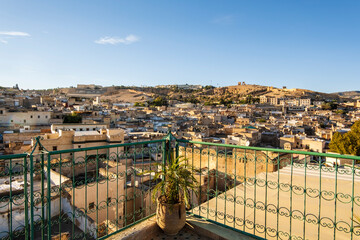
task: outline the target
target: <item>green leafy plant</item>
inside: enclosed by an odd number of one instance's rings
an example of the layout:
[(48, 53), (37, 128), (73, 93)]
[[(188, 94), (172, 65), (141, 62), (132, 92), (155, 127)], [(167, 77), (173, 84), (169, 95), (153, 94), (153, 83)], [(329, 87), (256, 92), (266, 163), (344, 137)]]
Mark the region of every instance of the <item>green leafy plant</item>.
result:
[(187, 207), (191, 206), (190, 205), (190, 194), (192, 190), (197, 196), (198, 190), (198, 185), (197, 181), (194, 176), (194, 172), (199, 172), (199, 170), (189, 166), (187, 163), (187, 159), (183, 157), (179, 157), (175, 159), (168, 160), (166, 165), (158, 164), (163, 168), (157, 172), (153, 171), (150, 172), (155, 172), (155, 176), (153, 182), (159, 179), (161, 180), (155, 187), (152, 193), (153, 202), (160, 195), (159, 200), (164, 203), (173, 204), (184, 202)]

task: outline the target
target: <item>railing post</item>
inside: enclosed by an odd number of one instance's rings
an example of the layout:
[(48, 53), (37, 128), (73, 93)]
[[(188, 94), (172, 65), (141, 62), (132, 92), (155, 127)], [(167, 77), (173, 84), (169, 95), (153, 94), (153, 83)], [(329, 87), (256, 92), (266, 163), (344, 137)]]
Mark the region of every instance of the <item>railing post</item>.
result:
[(178, 157), (178, 151), (177, 142), (175, 143), (176, 147), (176, 151), (175, 156), (174, 156), (174, 152), (172, 146), (172, 141), (175, 140), (176, 142), (176, 138), (172, 135), (171, 130), (169, 130), (167, 136), (164, 137), (164, 141), (165, 140), (163, 144), (164, 149), (163, 150), (165, 154), (165, 158), (163, 158), (163, 162), (167, 163), (166, 162), (167, 158), (170, 162), (171, 161), (173, 157), (176, 158)]
[(31, 153), (30, 158), (30, 205), (30, 228), (31, 226), (30, 235), (30, 239), (33, 240), (34, 238), (34, 209), (36, 205), (36, 203), (34, 203), (34, 184), (33, 176), (34, 172), (33, 161), (33, 156)]
[(41, 176), (41, 239), (44, 239), (45, 235), (45, 231), (44, 233), (45, 227), (45, 190), (44, 183), (45, 179), (44, 168), (44, 154), (42, 151), (41, 156), (41, 168), (40, 172)]
[[(173, 160), (172, 158), (172, 154), (173, 150), (171, 146), (171, 140), (177, 139), (171, 134), (171, 130), (169, 130), (168, 133), (163, 139), (164, 140), (162, 144), (163, 151), (162, 155), (162, 170), (164, 171), (168, 160), (169, 162)], [(162, 179), (163, 180), (165, 180), (165, 176), (163, 174)]]
[[(162, 171), (166, 170), (165, 169), (166, 163), (167, 151), (166, 152), (167, 145), (167, 140), (164, 140), (162, 144)], [(165, 179), (165, 175), (162, 176), (162, 181), (166, 180)], [(165, 189), (162, 189), (162, 194), (164, 190)]]
[(48, 225), (47, 234), (48, 239), (51, 239), (51, 183), (50, 179), (51, 175), (50, 176), (51, 164), (51, 159), (50, 154), (48, 154), (47, 163), (47, 215)]
[(27, 178), (27, 174), (28, 170), (27, 165), (27, 156), (25, 156), (23, 160), (23, 168), (24, 186), (24, 208), (25, 212), (24, 213), (25, 217), (24, 222), (25, 220), (25, 239), (29, 239), (29, 223), (28, 210), (29, 212), (28, 205), (29, 204), (28, 197), (28, 193)]

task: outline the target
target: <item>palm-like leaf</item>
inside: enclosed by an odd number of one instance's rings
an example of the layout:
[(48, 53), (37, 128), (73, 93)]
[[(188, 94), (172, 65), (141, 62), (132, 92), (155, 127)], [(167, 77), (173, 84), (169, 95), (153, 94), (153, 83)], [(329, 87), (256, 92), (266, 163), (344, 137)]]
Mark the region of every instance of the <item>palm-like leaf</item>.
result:
[(354, 228), (360, 228), (360, 216), (356, 215), (355, 214), (352, 220), (352, 221), (358, 225), (354, 226)]
[(149, 170), (143, 173), (155, 172), (154, 181), (158, 179), (162, 180), (155, 186), (152, 193), (152, 197), (154, 202), (158, 196), (161, 195), (161, 199), (166, 203), (173, 204), (183, 202), (188, 206), (190, 206), (190, 192), (193, 191), (197, 195), (198, 190), (197, 181), (193, 174), (200, 171), (186, 164), (187, 159), (183, 157), (179, 157), (172, 160), (168, 160), (166, 165), (158, 164), (158, 165), (162, 166), (162, 170), (158, 171)]

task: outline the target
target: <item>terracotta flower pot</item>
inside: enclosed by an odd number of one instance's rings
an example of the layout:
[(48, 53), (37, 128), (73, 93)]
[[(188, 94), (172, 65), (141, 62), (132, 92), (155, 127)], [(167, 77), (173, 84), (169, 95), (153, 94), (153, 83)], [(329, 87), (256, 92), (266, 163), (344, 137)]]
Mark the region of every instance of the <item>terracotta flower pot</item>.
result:
[(156, 218), (158, 226), (168, 235), (175, 235), (185, 226), (186, 218), (186, 216), (185, 203), (171, 204), (164, 203), (158, 199), (160, 199), (159, 197), (157, 200), (157, 209)]

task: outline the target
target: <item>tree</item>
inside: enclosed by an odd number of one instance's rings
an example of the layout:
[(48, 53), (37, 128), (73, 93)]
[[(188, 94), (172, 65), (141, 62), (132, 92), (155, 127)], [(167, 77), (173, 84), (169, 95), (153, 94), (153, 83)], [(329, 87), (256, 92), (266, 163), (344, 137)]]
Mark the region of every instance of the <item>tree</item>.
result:
[(354, 123), (350, 131), (344, 134), (337, 132), (333, 135), (332, 139), (329, 145), (330, 149), (330, 151), (336, 152), (342, 154), (348, 154), (353, 155), (360, 156), (360, 120)]
[(321, 108), (324, 110), (332, 110), (337, 109), (337, 103), (333, 101), (332, 102), (328, 102), (321, 105)]
[(206, 90), (214, 89), (216, 87), (209, 85), (207, 85), (203, 88)]
[(141, 102), (135, 102), (134, 106), (137, 107), (144, 107), (145, 105), (145, 103)]
[(82, 121), (82, 116), (77, 114), (78, 113), (71, 113), (73, 114), (64, 116), (64, 120), (63, 123), (81, 123)]
[(168, 104), (168, 102), (162, 97), (160, 96), (156, 98), (151, 102), (149, 102), (149, 105), (152, 106), (167, 106)]

